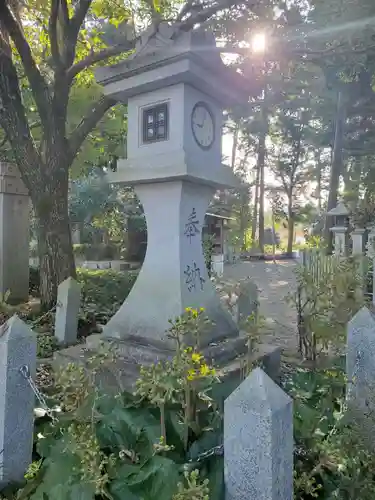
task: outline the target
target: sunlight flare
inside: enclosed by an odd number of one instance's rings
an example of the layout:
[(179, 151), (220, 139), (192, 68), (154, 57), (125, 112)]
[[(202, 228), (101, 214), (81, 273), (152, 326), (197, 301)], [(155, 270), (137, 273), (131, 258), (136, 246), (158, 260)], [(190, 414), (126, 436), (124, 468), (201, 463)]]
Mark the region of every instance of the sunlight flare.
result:
[(265, 51), (266, 47), (266, 37), (264, 33), (258, 33), (253, 36), (251, 41), (251, 45), (253, 52), (255, 52), (260, 53)]

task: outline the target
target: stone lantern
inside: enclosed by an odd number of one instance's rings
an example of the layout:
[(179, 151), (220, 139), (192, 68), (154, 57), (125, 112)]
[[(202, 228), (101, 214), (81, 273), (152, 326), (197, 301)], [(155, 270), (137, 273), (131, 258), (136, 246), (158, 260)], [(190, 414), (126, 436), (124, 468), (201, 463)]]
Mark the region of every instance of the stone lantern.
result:
[(333, 217), (333, 225), (330, 229), (334, 236), (334, 253), (337, 255), (347, 255), (349, 246), (349, 220), (350, 212), (346, 205), (345, 205), (343, 201), (339, 201), (337, 205), (327, 213), (327, 215)]
[(230, 168), (222, 164), (222, 142), (223, 108), (247, 104), (250, 84), (239, 74), (224, 65), (218, 52), (213, 34), (199, 30), (181, 34), (176, 27), (163, 23), (142, 36), (133, 55), (123, 62), (111, 67), (97, 69), (96, 78), (103, 87), (104, 94), (127, 104), (128, 116), (127, 159), (118, 161), (118, 170), (108, 175), (109, 182), (133, 186), (143, 206), (147, 223), (148, 245), (144, 263), (131, 293), (115, 315), (104, 328), (103, 337), (124, 341), (135, 337), (137, 345), (168, 348), (170, 343), (167, 334), (170, 320), (182, 314), (187, 307), (203, 307), (214, 325), (200, 340), (203, 349), (213, 342), (229, 339), (229, 349), (234, 349), (231, 339), (238, 339), (239, 332), (230, 315), (222, 308), (214, 287), (208, 276), (203, 255), (201, 234), (207, 207), (216, 190), (237, 186), (237, 181)]

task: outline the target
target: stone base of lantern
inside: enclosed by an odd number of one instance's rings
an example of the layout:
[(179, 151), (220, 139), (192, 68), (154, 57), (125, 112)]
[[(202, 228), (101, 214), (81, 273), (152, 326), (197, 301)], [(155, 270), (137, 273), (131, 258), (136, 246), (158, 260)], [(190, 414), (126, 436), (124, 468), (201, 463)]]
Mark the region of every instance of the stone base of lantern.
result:
[[(260, 365), (275, 382), (279, 381), (281, 366), (281, 350), (280, 346), (260, 345), (249, 355), (247, 351), (247, 337), (241, 335), (236, 338), (213, 344), (206, 347), (203, 352), (206, 361), (214, 365), (222, 382), (228, 381), (231, 388), (227, 395), (242, 381), (246, 367)], [(102, 367), (97, 373), (96, 383), (104, 392), (116, 394), (120, 391), (133, 391), (141, 366), (147, 367), (160, 360), (171, 359), (175, 352), (165, 348), (165, 344), (160, 344), (158, 349), (153, 345), (144, 345), (140, 343), (138, 338), (129, 338), (125, 340), (113, 341), (117, 354), (115, 362)], [(53, 363), (55, 370), (63, 367), (70, 363), (76, 363), (90, 369), (87, 362), (103, 343), (108, 343), (101, 334), (89, 336), (86, 340), (86, 345), (77, 345), (55, 352)]]
[(173, 348), (173, 341), (168, 338), (169, 322), (184, 313), (186, 308), (204, 308), (207, 316), (213, 323), (212, 327), (201, 333), (200, 343), (203, 348), (214, 342), (238, 336), (238, 329), (229, 313), (222, 307), (214, 286), (208, 276), (202, 246), (201, 234), (207, 208), (215, 190), (214, 186), (183, 180), (174, 180), (169, 182), (138, 184), (135, 189), (144, 209), (147, 226), (147, 250), (144, 262), (138, 277), (129, 295), (118, 311), (104, 328), (103, 335), (108, 339), (124, 340), (135, 337), (140, 344), (158, 347), (160, 342), (164, 349)]

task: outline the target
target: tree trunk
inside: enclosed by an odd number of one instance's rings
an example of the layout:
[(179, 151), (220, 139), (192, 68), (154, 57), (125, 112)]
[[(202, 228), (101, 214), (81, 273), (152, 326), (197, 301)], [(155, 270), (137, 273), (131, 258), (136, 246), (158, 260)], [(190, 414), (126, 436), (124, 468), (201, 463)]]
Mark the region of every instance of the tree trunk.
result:
[(318, 209), (320, 215), (322, 208), (322, 165), (320, 160), (321, 154), (321, 153), (320, 149), (317, 149), (315, 153), (315, 158), (317, 174), (317, 183), (316, 196), (318, 203)]
[[(329, 189), (327, 208), (327, 212), (334, 208), (337, 204), (338, 198), (338, 189), (340, 176), (343, 170), (343, 150), (344, 128), (346, 109), (346, 105), (344, 95), (342, 90), (339, 90), (337, 97), (337, 103), (335, 125), (335, 133), (334, 142)], [(325, 229), (324, 233), (327, 244), (327, 250), (330, 254), (333, 249), (333, 236), (330, 230), (330, 216), (326, 217)]]
[(260, 176), (259, 185), (259, 247), (261, 252), (264, 252), (264, 197), (265, 193), (264, 176), (265, 151), (265, 134), (262, 134), (259, 146), (259, 151), (258, 156)]
[(260, 251), (264, 254), (264, 203), (265, 189), (264, 170), (265, 166), (266, 146), (266, 138), (268, 131), (268, 120), (267, 111), (265, 107), (266, 103), (267, 89), (266, 87), (264, 90), (264, 99), (263, 105), (261, 109), (261, 132), (259, 138), (258, 160), (259, 176), (259, 243)]
[(259, 194), (260, 172), (259, 165), (257, 165), (256, 177), (255, 186), (255, 190), (254, 205), (252, 223), (251, 237), (252, 241), (252, 246), (254, 246), (255, 241), (256, 237), (256, 233), (258, 220), (258, 212)]
[(294, 232), (294, 216), (292, 207), (293, 197), (293, 193), (289, 193), (288, 198), (288, 237), (287, 250), (287, 254), (292, 255), (293, 250)]
[(231, 167), (234, 172), (234, 170), (236, 165), (236, 161), (238, 144), (239, 135), (240, 125), (239, 123), (235, 123), (235, 128), (233, 134), (233, 140), (231, 156)]
[[(44, 197), (33, 201), (37, 223), (37, 231), (41, 281), (40, 288), (42, 306), (44, 310), (49, 310), (55, 305), (57, 294), (57, 288), (60, 283), (70, 276), (75, 278), (76, 274), (71, 235), (70, 220), (69, 222), (67, 186), (60, 185), (48, 193), (44, 192)], [(52, 186), (44, 186), (49, 189)]]

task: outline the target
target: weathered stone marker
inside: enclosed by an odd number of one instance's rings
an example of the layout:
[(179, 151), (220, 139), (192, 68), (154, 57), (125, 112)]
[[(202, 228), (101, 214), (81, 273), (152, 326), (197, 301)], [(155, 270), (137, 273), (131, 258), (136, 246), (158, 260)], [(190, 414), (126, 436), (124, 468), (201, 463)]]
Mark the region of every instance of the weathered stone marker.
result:
[(129, 128), (126, 160), (119, 160), (117, 172), (107, 175), (110, 183), (133, 185), (143, 206), (147, 223), (147, 252), (140, 274), (127, 299), (105, 327), (103, 334), (108, 338), (125, 339), (131, 334), (146, 345), (159, 341), (168, 344), (166, 332), (170, 326), (168, 322), (183, 313), (186, 307), (203, 307), (215, 325), (212, 330), (202, 335), (201, 342), (205, 345), (224, 338), (238, 336), (238, 329), (229, 314), (223, 310), (207, 273), (202, 248), (202, 227), (209, 202), (217, 189), (236, 186), (237, 181), (230, 169), (221, 163), (223, 108), (248, 102), (249, 87), (242, 77), (224, 65), (217, 50), (213, 34), (198, 29), (184, 34), (177, 26), (161, 23), (156, 30), (154, 25), (140, 37), (135, 53), (124, 62), (108, 68), (98, 68), (96, 75), (106, 94), (127, 103)]
[[(351, 320), (348, 324), (347, 329), (347, 349), (346, 364), (347, 386), (347, 401), (349, 406), (355, 413), (359, 417), (364, 417), (374, 412), (375, 408), (374, 389), (375, 391), (375, 316), (367, 307), (363, 307)], [(372, 427), (374, 422), (372, 416)]]
[(245, 321), (252, 316), (256, 322), (258, 316), (259, 300), (258, 287), (251, 279), (247, 279), (240, 282), (238, 288), (237, 313), (237, 321), (238, 325), (241, 321)]
[(22, 481), (27, 468), (32, 460), (34, 411), (35, 396), (26, 379), (20, 371), (22, 367), (27, 367), (31, 376), (35, 376), (36, 368), (36, 358), (37, 352), (36, 337), (29, 327), (16, 316), (13, 317), (0, 327), (0, 457), (0, 488), (4, 487), (14, 482)]
[(17, 168), (14, 164), (0, 162), (0, 279), (0, 293), (3, 295), (10, 291), (9, 302), (16, 303), (27, 301), (29, 296), (29, 245), (30, 203), (28, 192), (21, 179)]
[(259, 368), (256, 368), (224, 402), (224, 472), (226, 492), (226, 500), (293, 500), (293, 410), (292, 399)]
[(59, 285), (58, 290), (55, 323), (55, 335), (59, 343), (67, 346), (76, 343), (77, 339), (78, 317), (81, 299), (81, 285), (76, 280), (71, 277), (69, 277)]

